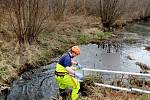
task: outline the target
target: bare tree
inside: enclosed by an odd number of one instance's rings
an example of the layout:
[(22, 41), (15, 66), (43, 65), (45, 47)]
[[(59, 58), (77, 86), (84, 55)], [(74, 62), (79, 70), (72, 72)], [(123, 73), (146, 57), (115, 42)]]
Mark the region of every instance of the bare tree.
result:
[(102, 21), (103, 27), (108, 28), (110, 32), (110, 29), (116, 20), (120, 17), (121, 17), (121, 16), (124, 12), (124, 11), (126, 0), (99, 0), (98, 4), (99, 2), (99, 4), (97, 8), (98, 12), (98, 14), (102, 19)]
[(145, 14), (148, 1), (149, 0), (132, 0), (128, 2), (128, 6), (129, 5), (127, 9), (126, 10), (127, 13), (125, 14), (127, 14), (129, 18), (134, 19), (139, 19), (143, 17), (144, 17)]
[(147, 5), (145, 6), (146, 8), (145, 12), (145, 16), (150, 16), (150, 0), (147, 0), (147, 4), (146, 2)]
[(149, 0), (2, 0), (0, 2), (2, 1), (1, 6), (4, 2), (6, 6), (5, 8), (9, 11), (9, 13), (11, 20), (11, 25), (12, 25), (20, 44), (20, 45), (25, 43), (27, 42), (30, 44), (35, 40), (38, 35), (43, 29), (43, 25), (48, 17), (49, 16), (51, 16), (55, 21), (61, 18), (65, 15), (74, 14), (78, 15), (79, 13), (82, 14), (86, 14), (97, 15), (102, 18), (101, 19), (102, 25), (110, 30), (112, 30), (111, 29), (116, 21), (117, 20), (124, 16), (126, 16), (127, 21), (129, 18), (134, 19), (144, 16), (146, 11), (146, 15), (149, 11)]
[(45, 22), (48, 17), (48, 4), (47, 0), (9, 0), (4, 4), (8, 5), (8, 3), (10, 4), (9, 9), (8, 9), (11, 22), (10, 24), (11, 24), (19, 42), (20, 46), (25, 45), (23, 44), (28, 43), (31, 44), (34, 40), (35, 42), (36, 38), (40, 32), (45, 28), (43, 27)]
[(67, 0), (49, 0), (49, 13), (54, 20), (57, 20), (61, 18), (64, 14), (65, 8), (66, 10)]

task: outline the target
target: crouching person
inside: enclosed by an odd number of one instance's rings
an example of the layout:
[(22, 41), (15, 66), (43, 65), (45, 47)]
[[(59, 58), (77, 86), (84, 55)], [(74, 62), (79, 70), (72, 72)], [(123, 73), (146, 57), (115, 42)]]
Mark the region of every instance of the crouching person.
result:
[(72, 60), (72, 58), (78, 56), (80, 53), (80, 48), (77, 46), (73, 46), (69, 52), (61, 57), (59, 61), (56, 65), (55, 76), (57, 82), (59, 86), (60, 92), (68, 88), (71, 88), (72, 90), (71, 96), (72, 100), (77, 100), (78, 98), (78, 93), (80, 88), (80, 84), (78, 80), (78, 79), (82, 79), (83, 78), (82, 74), (81, 74), (73, 69), (72, 68), (71, 66), (74, 64), (74, 65), (78, 65), (79, 68), (81, 68), (81, 65), (77, 63), (78, 62)]

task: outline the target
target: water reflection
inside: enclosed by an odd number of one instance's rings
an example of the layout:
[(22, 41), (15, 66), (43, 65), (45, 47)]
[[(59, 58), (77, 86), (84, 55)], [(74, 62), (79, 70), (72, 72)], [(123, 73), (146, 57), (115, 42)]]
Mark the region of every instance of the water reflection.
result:
[[(81, 55), (76, 58), (75, 59), (79, 61), (85, 68), (94, 68), (106, 70), (126, 71), (129, 72), (139, 72), (141, 71), (140, 67), (135, 64), (135, 62), (140, 62), (150, 66), (150, 52), (145, 50), (144, 51), (144, 47), (150, 44), (150, 28), (149, 26), (141, 25), (136, 25), (136, 24), (129, 27), (128, 30), (130, 32), (125, 32), (124, 35), (125, 33), (128, 37), (133, 34), (134, 35), (143, 40), (142, 41), (142, 42), (131, 44), (124, 43), (120, 44), (119, 42), (105, 41), (104, 41), (99, 44), (94, 44), (82, 45), (81, 48)], [(103, 57), (108, 53), (109, 57)], [(119, 64), (112, 63), (113, 62), (117, 62), (118, 60)], [(112, 56), (117, 55), (119, 56), (116, 58)], [(105, 59), (103, 64), (103, 59)], [(107, 62), (111, 64), (107, 64)], [(113, 64), (114, 66), (111, 65)], [(111, 63), (109, 62), (111, 61)], [(128, 33), (130, 34), (127, 34)], [(118, 58), (120, 59), (117, 59)], [(132, 59), (129, 59), (130, 58)]]
[[(103, 48), (104, 46), (93, 44), (87, 44), (89, 45), (85, 45), (81, 46), (81, 55), (74, 59), (80, 62), (85, 68), (94, 68), (108, 70), (126, 71), (129, 72), (140, 72), (140, 68), (135, 63), (136, 61), (148, 64), (149, 66), (150, 64), (149, 60), (150, 56), (150, 53), (143, 49), (138, 46), (137, 47), (133, 45), (127, 46), (129, 45), (123, 44), (117, 51), (116, 53), (116, 48), (113, 47), (108, 49), (104, 48)], [(117, 62), (118, 60), (119, 64), (118, 65), (112, 66), (105, 66), (102, 62), (102, 61), (104, 57), (108, 52), (109, 49), (110, 52), (109, 57), (106, 57), (111, 59), (108, 59), (108, 62), (112, 59)], [(129, 55), (133, 57), (136, 60), (130, 60), (126, 57), (129, 56)], [(119, 57), (119, 59), (115, 58), (114, 60), (114, 55), (118, 55)], [(105, 57), (105, 64), (107, 63), (107, 59)]]

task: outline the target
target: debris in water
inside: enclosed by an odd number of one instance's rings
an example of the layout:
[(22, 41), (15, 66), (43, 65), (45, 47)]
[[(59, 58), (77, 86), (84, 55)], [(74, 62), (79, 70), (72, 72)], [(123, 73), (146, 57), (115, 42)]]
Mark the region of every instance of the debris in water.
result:
[(150, 70), (150, 66), (147, 65), (139, 62), (134, 63), (139, 66), (141, 66), (139, 67), (143, 70)]
[(129, 55), (126, 57), (130, 60), (136, 60), (133, 58)]
[(145, 50), (150, 51), (150, 46), (146, 46), (145, 49)]

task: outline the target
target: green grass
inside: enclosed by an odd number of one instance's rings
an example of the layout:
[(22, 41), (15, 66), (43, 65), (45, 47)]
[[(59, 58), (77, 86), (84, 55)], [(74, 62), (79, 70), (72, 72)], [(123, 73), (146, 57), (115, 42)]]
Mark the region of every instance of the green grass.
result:
[(8, 70), (6, 66), (4, 68), (4, 65), (1, 65), (0, 68), (0, 83), (4, 83), (4, 81), (3, 81), (5, 76), (8, 75), (7, 69)]
[(0, 68), (0, 75), (3, 74), (5, 74), (7, 70), (7, 67), (3, 65), (1, 65)]
[(99, 38), (97, 39), (107, 39), (112, 36), (112, 33), (110, 32), (99, 32), (97, 34), (96, 32), (96, 36)]
[(88, 35), (79, 35), (77, 39), (80, 44), (84, 44), (88, 42), (90, 38)]

